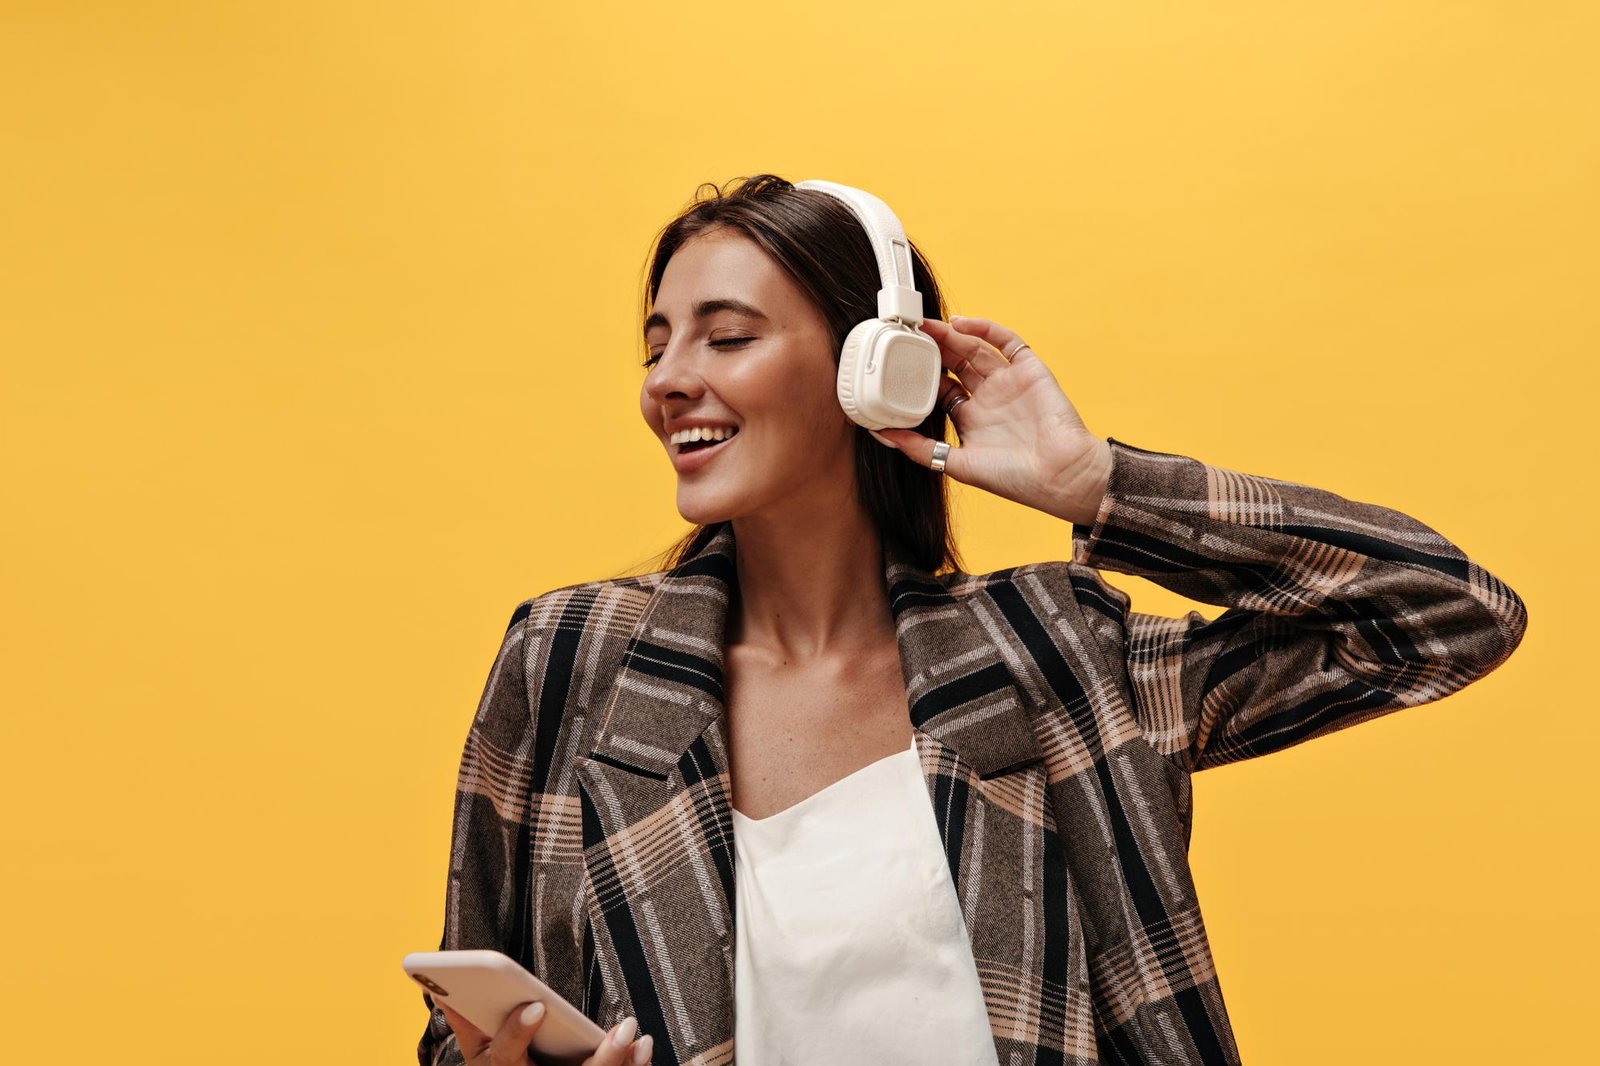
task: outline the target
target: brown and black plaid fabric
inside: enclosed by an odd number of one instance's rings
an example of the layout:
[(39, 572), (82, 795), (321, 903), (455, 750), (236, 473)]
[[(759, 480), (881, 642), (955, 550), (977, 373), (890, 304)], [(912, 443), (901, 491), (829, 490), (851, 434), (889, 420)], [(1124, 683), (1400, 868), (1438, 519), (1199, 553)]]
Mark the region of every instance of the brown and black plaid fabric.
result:
[[(1402, 513), (1291, 482), (1236, 472), (1113, 440), (1110, 485), (1092, 528), (1072, 527), (1072, 562), (1038, 562), (979, 575), (925, 573), (885, 543), (885, 579), (930, 800), (962, 906), (1001, 1064), (1230, 1064), (1239, 1061), (1187, 863), (1192, 772), (1266, 753), (1403, 708), (1438, 700), (1495, 670), (1519, 645), (1527, 620), (1521, 597), (1433, 530)], [(572, 585), (523, 602), (513, 614), (466, 741), (457, 790), (442, 947), (505, 950), (605, 1027), (632, 1013), (656, 1040), (655, 1063), (733, 1063), (734, 846), (723, 722), (723, 628), (736, 576), (731, 526), (674, 571)], [(1097, 570), (1141, 575), (1193, 600), (1227, 607), (1218, 618), (1141, 615)], [(418, 1049), (424, 1066), (463, 1061), (441, 1012), (434, 1010)]]

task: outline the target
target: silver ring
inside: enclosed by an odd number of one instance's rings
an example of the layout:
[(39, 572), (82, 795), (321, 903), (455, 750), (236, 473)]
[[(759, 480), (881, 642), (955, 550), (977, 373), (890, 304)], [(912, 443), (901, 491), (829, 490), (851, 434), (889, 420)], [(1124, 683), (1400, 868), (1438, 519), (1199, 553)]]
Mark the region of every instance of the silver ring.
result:
[(946, 458), (951, 450), (951, 445), (944, 441), (937, 441), (934, 446), (929, 468), (936, 472), (943, 473), (946, 466)]
[(970, 394), (962, 393), (955, 398), (946, 408), (947, 417), (953, 418), (953, 412), (959, 405), (971, 399)]

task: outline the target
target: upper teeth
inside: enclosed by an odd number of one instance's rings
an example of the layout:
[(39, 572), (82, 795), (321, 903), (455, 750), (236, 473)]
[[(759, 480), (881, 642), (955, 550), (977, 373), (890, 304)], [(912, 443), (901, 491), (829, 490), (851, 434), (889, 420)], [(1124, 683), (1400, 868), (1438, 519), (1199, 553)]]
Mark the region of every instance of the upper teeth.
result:
[(671, 434), (669, 440), (670, 444), (680, 444), (702, 440), (725, 440), (736, 432), (736, 427), (695, 427), (690, 429), (680, 430)]

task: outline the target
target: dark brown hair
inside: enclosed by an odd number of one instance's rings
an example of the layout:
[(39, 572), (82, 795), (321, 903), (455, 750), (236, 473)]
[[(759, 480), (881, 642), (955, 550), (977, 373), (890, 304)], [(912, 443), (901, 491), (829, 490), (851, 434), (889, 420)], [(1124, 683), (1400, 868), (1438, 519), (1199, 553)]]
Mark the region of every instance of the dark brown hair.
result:
[[(756, 243), (806, 292), (827, 322), (837, 366), (845, 338), (856, 323), (877, 316), (877, 295), (882, 283), (872, 243), (854, 213), (840, 199), (820, 191), (794, 188), (791, 182), (772, 173), (740, 179), (730, 190), (702, 182), (690, 204), (656, 236), (648, 262), (648, 279), (642, 303), (641, 321), (652, 312), (663, 274), (671, 257), (687, 240), (718, 228), (736, 231)], [(946, 478), (873, 439), (865, 428), (854, 425), (855, 470), (860, 502), (882, 538), (895, 542), (916, 565), (934, 574), (946, 568), (963, 569), (950, 527)], [(908, 236), (915, 286), (922, 295), (924, 318), (947, 318), (941, 289), (924, 257)], [(696, 553), (728, 523), (721, 522), (694, 528), (658, 558), (670, 569)], [(945, 439), (946, 413), (938, 405), (915, 430), (936, 440)]]

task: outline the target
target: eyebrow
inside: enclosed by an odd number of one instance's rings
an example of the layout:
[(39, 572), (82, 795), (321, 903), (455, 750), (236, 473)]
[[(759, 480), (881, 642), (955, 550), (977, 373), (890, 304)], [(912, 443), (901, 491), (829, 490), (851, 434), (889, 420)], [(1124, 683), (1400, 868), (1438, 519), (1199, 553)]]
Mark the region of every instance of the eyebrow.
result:
[[(768, 316), (753, 306), (733, 298), (716, 298), (698, 302), (693, 306), (694, 316), (702, 319), (718, 312), (728, 311), (750, 318), (764, 321), (768, 321)], [(671, 326), (665, 315), (658, 311), (651, 313), (644, 323), (642, 331), (646, 334), (655, 326)]]

